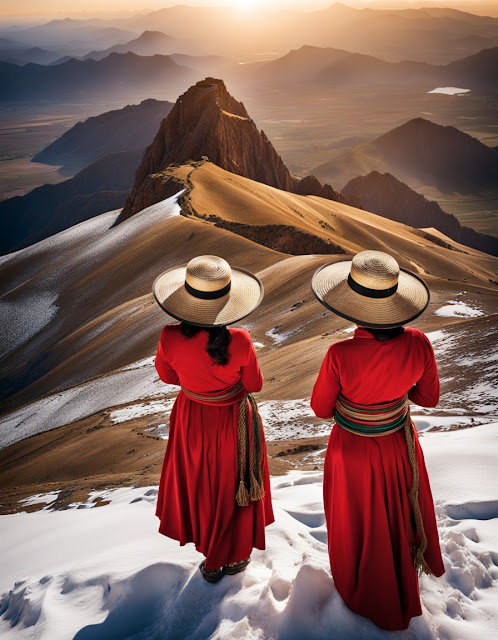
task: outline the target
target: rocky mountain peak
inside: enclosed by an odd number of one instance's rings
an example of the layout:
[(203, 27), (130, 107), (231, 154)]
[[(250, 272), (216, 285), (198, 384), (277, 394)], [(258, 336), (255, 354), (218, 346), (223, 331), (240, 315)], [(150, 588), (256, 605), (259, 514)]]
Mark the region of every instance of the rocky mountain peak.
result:
[(293, 191), (293, 178), (265, 134), (259, 131), (243, 105), (231, 96), (222, 80), (208, 77), (192, 86), (180, 97), (167, 117), (163, 120), (152, 144), (147, 150), (137, 171), (133, 190), (118, 221), (125, 219), (149, 205), (160, 195), (156, 192), (151, 193), (147, 177), (163, 170), (172, 163), (181, 163), (206, 159), (231, 172), (278, 188)]
[(293, 177), (263, 131), (259, 131), (242, 103), (231, 96), (222, 80), (209, 77), (198, 82), (181, 95), (167, 117), (163, 120), (152, 144), (147, 149), (136, 174), (134, 187), (119, 218), (118, 223), (146, 207), (156, 203), (164, 197), (165, 187), (158, 176), (157, 180), (150, 179), (171, 165), (195, 161), (207, 160), (232, 173), (284, 190), (301, 194), (318, 193), (323, 197), (344, 202), (344, 198), (327, 185), (325, 190), (315, 177), (303, 182)]

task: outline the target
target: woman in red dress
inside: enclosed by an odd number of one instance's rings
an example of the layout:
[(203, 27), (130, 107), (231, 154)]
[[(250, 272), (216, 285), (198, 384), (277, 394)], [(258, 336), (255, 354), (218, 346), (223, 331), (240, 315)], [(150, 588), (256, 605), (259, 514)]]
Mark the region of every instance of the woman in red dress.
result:
[(227, 329), (226, 325), (240, 320), (257, 307), (263, 296), (262, 284), (254, 275), (239, 269), (231, 269), (226, 261), (215, 256), (201, 256), (190, 261), (186, 267), (169, 270), (159, 276), (153, 286), (154, 295), (161, 308), (182, 323), (163, 327), (154, 366), (164, 383), (181, 385), (181, 389), (171, 413), (169, 435), (159, 487), (156, 514), (160, 520), (159, 532), (184, 544), (192, 541), (205, 558), (200, 567), (203, 578), (215, 583), (224, 573), (233, 574), (244, 570), (249, 562), (252, 548), (265, 549), (265, 527), (274, 521), (264, 438), (255, 403), (250, 393), (261, 390), (263, 380), (249, 333), (242, 329)]
[(420, 315), (428, 305), (429, 293), (425, 283), (416, 275), (400, 269), (394, 258), (382, 252), (366, 251), (358, 254), (352, 260), (336, 262), (319, 269), (313, 279), (312, 288), (319, 301), (334, 312), (357, 323), (354, 338), (333, 344), (327, 352), (313, 391), (311, 405), (316, 415), (322, 418), (334, 418), (336, 423), (330, 434), (324, 468), (324, 498), (330, 562), (336, 588), (349, 608), (387, 630), (407, 629), (411, 618), (422, 614), (418, 586), (418, 575), (422, 570), (437, 576), (444, 574), (430, 485), (418, 437), (410, 419), (408, 400), (425, 407), (436, 407), (439, 397), (439, 384), (435, 360), (429, 340), (420, 330), (401, 326)]

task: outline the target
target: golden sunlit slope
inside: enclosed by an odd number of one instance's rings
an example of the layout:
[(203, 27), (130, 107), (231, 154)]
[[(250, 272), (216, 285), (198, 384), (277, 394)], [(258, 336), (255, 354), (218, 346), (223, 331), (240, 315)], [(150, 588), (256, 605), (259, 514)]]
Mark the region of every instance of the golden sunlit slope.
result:
[[(256, 339), (280, 326), (294, 348), (278, 350), (278, 370), (274, 359), (269, 363), (268, 380), (288, 365), (293, 367), (294, 383), (301, 389), (304, 376), (296, 367), (302, 355), (310, 365), (310, 374), (319, 364), (321, 347), (310, 351), (307, 341), (317, 340), (332, 327), (344, 326), (344, 321), (326, 314), (313, 298), (309, 284), (313, 271), (325, 262), (343, 255), (303, 255), (289, 256), (261, 245), (278, 243), (277, 233), (287, 233), (287, 245), (297, 254), (303, 233), (342, 248), (348, 254), (371, 248), (390, 252), (405, 267), (424, 275), (432, 289), (477, 288), (492, 297), (496, 291), (496, 261), (486, 255), (446, 240), (448, 249), (427, 239), (426, 233), (352, 207), (316, 197), (295, 195), (237, 176), (207, 162), (174, 167), (150, 177), (161, 189), (177, 193), (183, 184), (187, 190), (179, 197), (184, 216), (172, 215), (168, 203), (160, 202), (113, 227), (118, 213), (104, 214), (5, 258), (0, 265), (0, 276), (11, 285), (1, 298), (11, 308), (10, 331), (3, 339), (2, 386), (7, 409), (153, 354), (161, 326), (167, 319), (154, 303), (151, 293), (152, 281), (163, 270), (200, 254), (218, 254), (234, 264), (261, 274), (267, 294), (261, 307), (245, 324), (254, 328)], [(218, 225), (239, 223), (238, 232), (247, 235), (253, 225), (260, 227), (259, 244), (195, 216), (215, 216)], [(21, 336), (18, 326), (28, 329)]]
[[(187, 190), (179, 197), (183, 216), (173, 198), (153, 205), (115, 226), (119, 211), (105, 213), (0, 260), (0, 278), (4, 285), (2, 308), (9, 313), (2, 338), (1, 367), (4, 411), (14, 410), (2, 418), (2, 439), (9, 433), (11, 444), (0, 453), (3, 469), (0, 501), (8, 511), (22, 497), (63, 487), (60, 505), (83, 499), (92, 488), (157, 482), (165, 444), (148, 432), (166, 419), (159, 413), (115, 423), (111, 414), (116, 407), (173, 398), (172, 389), (162, 389), (150, 359), (155, 353), (162, 326), (171, 321), (157, 306), (150, 291), (153, 280), (161, 271), (201, 254), (216, 254), (259, 275), (266, 289), (261, 306), (240, 324), (250, 331), (266, 381), (257, 401), (308, 398), (329, 344), (351, 337), (353, 324), (325, 310), (314, 297), (309, 284), (314, 271), (325, 263), (345, 255), (287, 255), (214, 225), (232, 224), (245, 234), (251, 225), (262, 229), (260, 239), (272, 245), (283, 227), (296, 251), (304, 233), (352, 253), (365, 249), (387, 250), (404, 266), (423, 274), (431, 289), (430, 307), (413, 325), (443, 336), (440, 341), (444, 348), (438, 360), (444, 393), (454, 407), (479, 407), (484, 368), (496, 330), (497, 286), (489, 280), (496, 280), (496, 260), (426, 230), (418, 230), (342, 204), (312, 196), (298, 196), (231, 174), (210, 163), (195, 163), (171, 168), (150, 178), (149, 187), (176, 194), (183, 186)], [(435, 313), (455, 299), (482, 317), (463, 317)], [(274, 471), (286, 468), (280, 456)], [(465, 392), (474, 383), (475, 393)]]
[[(401, 265), (418, 273), (424, 277), (431, 277), (483, 285), (491, 289), (495, 288), (491, 280), (496, 279), (496, 261), (486, 254), (459, 244), (447, 238), (448, 249), (429, 239), (423, 231), (344, 204), (313, 196), (301, 196), (270, 187), (227, 172), (213, 164), (206, 162), (191, 166), (173, 167), (148, 179), (162, 182), (166, 189), (170, 179), (176, 184), (183, 184), (186, 190), (179, 201), (185, 204), (184, 210), (195, 216), (215, 216), (223, 221), (247, 226), (284, 225), (305, 232), (341, 248), (348, 255), (366, 249), (386, 251), (394, 255)], [(270, 247), (276, 242), (271, 229), (268, 229), (267, 237), (262, 241)], [(241, 228), (240, 233), (245, 236), (248, 232), (248, 228)], [(294, 253), (299, 253), (298, 238)], [(239, 232), (238, 227), (229, 227)]]

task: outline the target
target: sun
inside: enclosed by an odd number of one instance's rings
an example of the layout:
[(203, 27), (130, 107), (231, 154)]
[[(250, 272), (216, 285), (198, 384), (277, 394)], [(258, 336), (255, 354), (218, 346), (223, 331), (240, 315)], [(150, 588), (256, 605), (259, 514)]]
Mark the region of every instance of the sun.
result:
[(236, 8), (245, 11), (250, 11), (256, 8), (259, 3), (259, 0), (231, 0), (232, 5)]

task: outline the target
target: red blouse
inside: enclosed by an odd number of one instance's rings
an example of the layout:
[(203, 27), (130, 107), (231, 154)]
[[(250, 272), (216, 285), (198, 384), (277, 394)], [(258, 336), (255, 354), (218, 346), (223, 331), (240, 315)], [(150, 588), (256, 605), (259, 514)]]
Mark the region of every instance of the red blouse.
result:
[(159, 376), (165, 383), (180, 385), (191, 391), (200, 393), (227, 389), (233, 387), (240, 379), (247, 392), (256, 392), (261, 390), (263, 382), (263, 377), (259, 368), (255, 351), (249, 334), (245, 329), (237, 328), (230, 328), (231, 340), (229, 347), (229, 361), (227, 365), (219, 365), (213, 362), (206, 350), (208, 339), (207, 331), (200, 331), (191, 338), (185, 338), (181, 333), (179, 325), (169, 325), (164, 327), (160, 339), (155, 364)]
[(360, 327), (355, 330), (354, 338), (335, 343), (330, 346), (324, 360), (312, 394), (311, 406), (316, 415), (321, 418), (329, 418), (333, 416), (339, 391), (347, 399), (358, 404), (371, 405), (391, 401), (401, 397), (408, 392), (409, 399), (416, 404), (426, 407), (435, 407), (439, 399), (439, 383), (434, 355), (429, 339), (420, 330), (413, 328), (405, 328), (402, 334), (394, 338), (383, 341), (378, 340), (366, 329)]

